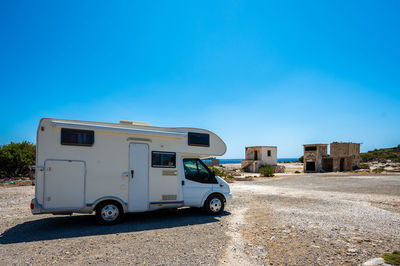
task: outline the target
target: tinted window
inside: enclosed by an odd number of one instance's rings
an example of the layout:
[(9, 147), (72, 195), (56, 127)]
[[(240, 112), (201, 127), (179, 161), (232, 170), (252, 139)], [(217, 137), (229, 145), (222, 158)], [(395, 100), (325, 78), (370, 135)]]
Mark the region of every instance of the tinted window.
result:
[(167, 168), (175, 168), (176, 166), (176, 153), (170, 152), (163, 152), (153, 151), (152, 154), (152, 167)]
[(208, 134), (189, 132), (188, 135), (188, 145), (195, 146), (200, 146), (209, 147), (210, 145), (210, 138), (209, 134)]
[(92, 146), (94, 142), (94, 131), (83, 130), (79, 130), (62, 128), (61, 131), (61, 144), (64, 145), (88, 146)]
[(316, 146), (311, 146), (309, 147), (305, 147), (305, 151), (316, 151), (317, 147), (316, 149)]
[(197, 160), (195, 159), (185, 159), (183, 160), (184, 164), (184, 167), (185, 177), (190, 180), (194, 180), (193, 181), (197, 180), (198, 173), (197, 166)]
[(205, 183), (217, 183), (217, 182), (213, 174), (201, 160), (197, 159), (184, 159), (183, 162), (184, 164), (185, 178), (196, 182)]

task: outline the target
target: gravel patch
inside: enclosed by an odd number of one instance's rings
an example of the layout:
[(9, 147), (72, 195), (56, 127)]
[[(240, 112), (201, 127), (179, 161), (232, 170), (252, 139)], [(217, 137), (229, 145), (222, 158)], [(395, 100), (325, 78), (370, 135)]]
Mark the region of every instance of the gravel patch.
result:
[(153, 213), (129, 214), (122, 223), (114, 226), (98, 226), (93, 215), (84, 215), (62, 216), (44, 215), (34, 216), (30, 213), (29, 205), (34, 193), (33, 187), (14, 187), (0, 190), (0, 209), (1, 221), (0, 230), (0, 264), (51, 264), (55, 263), (66, 264), (152, 264), (160, 265), (205, 264), (217, 264), (225, 252), (230, 237), (226, 234), (227, 221), (230, 214), (228, 210), (218, 217), (210, 217), (195, 209), (186, 208), (175, 211), (166, 211)]
[[(234, 183), (232, 187), (234, 195), (243, 194), (251, 197), (250, 207), (246, 214), (246, 226), (243, 232), (247, 240), (246, 249), (255, 256), (259, 264), (291, 264), (310, 265), (343, 264), (358, 265), (374, 257), (379, 257), (382, 253), (400, 249), (400, 216), (398, 204), (400, 200), (400, 176), (351, 177), (347, 178), (342, 175), (301, 175), (303, 176), (273, 179), (269, 179), (241, 184)], [(376, 190), (376, 182), (380, 183), (380, 190)]]
[(50, 215), (33, 216), (28, 208), (34, 193), (33, 186), (0, 188), (0, 264), (101, 264), (210, 265), (293, 265), (322, 265), (333, 264), (359, 265), (371, 259), (400, 248), (400, 175), (389, 175), (306, 174), (266, 179), (257, 178), (250, 182), (238, 181), (230, 185), (234, 198), (222, 216), (210, 217), (195, 209), (184, 208), (179, 210), (127, 215), (123, 223), (113, 226), (98, 226), (93, 215), (54, 216)]

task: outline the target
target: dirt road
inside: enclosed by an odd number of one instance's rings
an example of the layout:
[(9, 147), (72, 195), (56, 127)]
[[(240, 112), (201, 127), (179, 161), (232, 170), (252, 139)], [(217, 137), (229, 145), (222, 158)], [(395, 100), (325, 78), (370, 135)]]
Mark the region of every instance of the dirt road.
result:
[(312, 174), (266, 179), (230, 184), (234, 199), (232, 203), (220, 217), (209, 217), (193, 209), (129, 215), (122, 224), (106, 227), (95, 224), (94, 217), (90, 215), (56, 216), (51, 215), (31, 216), (29, 208), (30, 200), (33, 196), (33, 187), (0, 188), (0, 264), (18, 263), (47, 264), (55, 263), (82, 264), (96, 263), (101, 264), (191, 264), (259, 265), (266, 264), (358, 264), (383, 253), (400, 248), (400, 176), (377, 176)]

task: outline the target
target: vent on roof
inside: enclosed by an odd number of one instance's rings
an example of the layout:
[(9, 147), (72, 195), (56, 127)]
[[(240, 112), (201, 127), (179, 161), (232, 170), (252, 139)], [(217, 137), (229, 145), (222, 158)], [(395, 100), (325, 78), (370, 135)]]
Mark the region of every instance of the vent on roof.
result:
[(129, 125), (147, 126), (152, 126), (149, 123), (145, 122), (136, 121), (120, 120), (119, 122), (120, 124)]

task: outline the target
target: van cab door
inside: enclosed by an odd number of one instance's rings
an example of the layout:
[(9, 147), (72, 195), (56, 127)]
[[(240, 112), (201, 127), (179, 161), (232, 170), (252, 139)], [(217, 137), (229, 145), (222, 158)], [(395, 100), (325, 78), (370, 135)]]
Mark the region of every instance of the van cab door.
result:
[(202, 206), (202, 201), (205, 195), (213, 190), (213, 184), (218, 183), (213, 174), (208, 168), (201, 160), (197, 159), (183, 159), (183, 163), (184, 171), (185, 176), (183, 186), (184, 206), (194, 206), (198, 207)]

